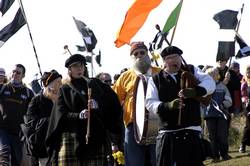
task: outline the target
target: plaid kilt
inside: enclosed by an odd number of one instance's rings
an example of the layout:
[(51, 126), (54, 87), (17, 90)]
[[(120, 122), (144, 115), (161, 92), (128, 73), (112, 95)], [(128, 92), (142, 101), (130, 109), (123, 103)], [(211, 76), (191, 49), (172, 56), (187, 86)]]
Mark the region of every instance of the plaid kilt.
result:
[(78, 159), (74, 151), (75, 144), (78, 143), (75, 141), (77, 141), (74, 134), (68, 133), (63, 133), (62, 136), (62, 140), (61, 145), (58, 156), (58, 166), (107, 166), (108, 164), (107, 159), (107, 155), (106, 155), (104, 146), (103, 146), (97, 150), (95, 154), (84, 156), (81, 160), (81, 161)]

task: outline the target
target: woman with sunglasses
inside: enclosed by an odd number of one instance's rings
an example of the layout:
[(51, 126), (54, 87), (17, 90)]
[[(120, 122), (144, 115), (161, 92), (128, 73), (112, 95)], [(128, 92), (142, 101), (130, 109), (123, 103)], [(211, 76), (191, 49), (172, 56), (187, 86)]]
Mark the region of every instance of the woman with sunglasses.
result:
[(26, 123), (22, 125), (22, 127), (26, 140), (26, 147), (28, 155), (32, 157), (31, 164), (33, 166), (46, 166), (48, 156), (45, 144), (45, 139), (47, 131), (50, 116), (52, 109), (58, 98), (59, 90), (62, 84), (62, 77), (56, 70), (52, 70), (48, 72), (44, 72), (41, 79), (42, 83), (43, 83), (44, 89), (34, 97), (32, 99), (30, 103), (26, 114), (24, 118)]

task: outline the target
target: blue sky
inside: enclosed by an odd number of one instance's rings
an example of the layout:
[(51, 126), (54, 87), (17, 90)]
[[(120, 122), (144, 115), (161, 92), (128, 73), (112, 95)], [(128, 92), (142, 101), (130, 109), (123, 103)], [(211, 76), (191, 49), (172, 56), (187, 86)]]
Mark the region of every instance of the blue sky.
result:
[[(120, 72), (120, 70), (126, 67), (130, 67), (129, 46), (126, 45), (120, 48), (116, 48), (114, 44), (115, 36), (123, 21), (126, 12), (134, 0), (52, 0), (23, 0), (24, 8), (34, 41), (42, 70), (42, 72), (54, 69), (65, 75), (67, 70), (64, 67), (64, 61), (68, 58), (69, 54), (64, 54), (63, 46), (67, 44), (72, 53), (77, 53), (76, 44), (83, 45), (81, 37), (76, 28), (72, 18), (74, 16), (87, 24), (94, 32), (99, 41), (93, 53), (98, 53), (99, 49), (102, 51), (102, 68), (94, 62), (94, 73), (96, 74), (101, 71), (108, 72), (112, 75)], [(218, 41), (225, 39), (224, 31), (220, 30), (218, 25), (212, 18), (214, 14), (224, 9), (239, 10), (243, 2), (245, 2), (245, 6), (239, 31), (240, 34), (249, 45), (250, 43), (250, 35), (249, 31), (250, 23), (250, 4), (249, 0), (184, 0), (183, 6), (174, 38), (173, 44), (183, 49), (184, 53), (184, 58), (187, 62), (195, 65), (202, 64), (214, 65), (217, 51)], [(13, 65), (17, 63), (21, 63), (25, 65), (27, 69), (27, 75), (25, 81), (30, 82), (34, 75), (39, 72), (26, 25), (25, 25), (11, 38), (0, 49), (0, 54), (2, 58), (0, 62), (0, 66), (5, 68), (7, 73), (11, 72)], [(179, 1), (177, 0), (164, 0), (157, 8), (152, 11), (144, 25), (131, 41), (143, 41), (148, 45), (152, 40), (157, 31), (154, 26), (158, 24), (163, 27), (169, 14)], [(16, 1), (6, 14), (0, 18), (0, 28), (4, 27), (13, 18), (18, 6), (18, 1)], [(250, 64), (249, 58), (245, 58), (237, 61), (241, 64), (243, 73), (245, 65)], [(233, 39), (233, 32), (227, 32), (227, 39)], [(236, 52), (238, 49), (238, 45), (236, 45)]]

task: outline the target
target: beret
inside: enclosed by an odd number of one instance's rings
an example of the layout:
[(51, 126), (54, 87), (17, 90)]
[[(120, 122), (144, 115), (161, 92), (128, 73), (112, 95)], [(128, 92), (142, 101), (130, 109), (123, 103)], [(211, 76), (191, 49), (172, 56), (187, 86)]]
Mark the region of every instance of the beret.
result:
[(169, 55), (174, 54), (182, 55), (183, 53), (183, 51), (177, 47), (175, 46), (169, 46), (165, 48), (164, 48), (161, 53), (161, 57), (165, 57)]
[(71, 65), (77, 62), (83, 63), (85, 66), (86, 64), (87, 66), (85, 57), (79, 54), (75, 54), (71, 56), (66, 60), (65, 65), (66, 68), (70, 67)]

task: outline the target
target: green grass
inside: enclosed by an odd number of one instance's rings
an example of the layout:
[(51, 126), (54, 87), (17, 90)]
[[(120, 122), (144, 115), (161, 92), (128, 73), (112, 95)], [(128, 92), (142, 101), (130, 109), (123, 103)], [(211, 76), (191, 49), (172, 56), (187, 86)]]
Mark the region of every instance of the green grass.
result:
[(205, 161), (204, 164), (207, 166), (249, 166), (250, 164), (250, 155), (247, 154), (250, 153), (250, 151), (248, 148), (246, 153), (240, 153), (238, 152), (238, 148), (235, 148), (231, 149), (230, 147), (229, 154), (231, 157), (232, 155), (232, 159), (225, 161), (221, 161), (216, 163), (212, 163), (211, 160), (211, 159)]
[(204, 164), (207, 166), (250, 166), (250, 155), (247, 153), (250, 153), (250, 147), (247, 147), (247, 152), (245, 153), (240, 153), (238, 152), (241, 141), (242, 135), (242, 131), (245, 124), (245, 120), (244, 116), (240, 116), (232, 118), (232, 121), (230, 126), (229, 135), (229, 144), (230, 146), (229, 151), (229, 155), (232, 156), (232, 159), (225, 161), (221, 161), (216, 163), (212, 163), (211, 160), (211, 159), (205, 161)]

